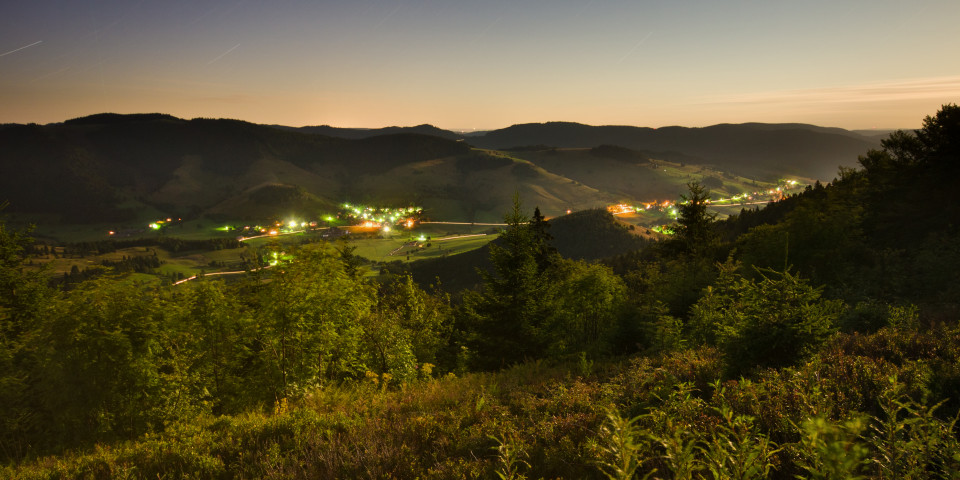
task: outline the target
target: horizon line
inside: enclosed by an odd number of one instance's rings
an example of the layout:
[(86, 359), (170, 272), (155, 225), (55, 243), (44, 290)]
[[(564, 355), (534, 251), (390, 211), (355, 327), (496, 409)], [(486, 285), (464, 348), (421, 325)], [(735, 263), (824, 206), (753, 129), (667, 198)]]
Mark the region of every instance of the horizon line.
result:
[(706, 128), (725, 125), (747, 125), (751, 124), (770, 125), (805, 125), (822, 128), (833, 128), (853, 132), (860, 132), (871, 131), (884, 132), (900, 130), (915, 130), (921, 127), (878, 127), (850, 128), (815, 124), (798, 121), (786, 122), (768, 122), (758, 121), (736, 122), (722, 122), (699, 126), (692, 126), (675, 124), (656, 126), (635, 125), (619, 123), (593, 124), (567, 120), (554, 120), (513, 123), (504, 127), (490, 128), (448, 128), (429, 123), (419, 123), (404, 125), (397, 124), (371, 127), (361, 126), (342, 126), (327, 124), (315, 124), (295, 125), (276, 123), (263, 123), (240, 118), (199, 116), (189, 118), (162, 112), (131, 112), (127, 113), (109, 112), (98, 112), (85, 115), (77, 116), (58, 121), (42, 123), (36, 122), (4, 122), (0, 125), (54, 125), (63, 124), (70, 121), (102, 115), (135, 116), (142, 115), (163, 115), (186, 121), (205, 119), (212, 120), (226, 120), (239, 121), (261, 126), (295, 128), (325, 127), (348, 130), (376, 130), (392, 128), (413, 128), (423, 126), (427, 126), (455, 133), (489, 132), (524, 125), (542, 125), (554, 123), (575, 124), (591, 127), (616, 127), (647, 128), (655, 130), (666, 128)]

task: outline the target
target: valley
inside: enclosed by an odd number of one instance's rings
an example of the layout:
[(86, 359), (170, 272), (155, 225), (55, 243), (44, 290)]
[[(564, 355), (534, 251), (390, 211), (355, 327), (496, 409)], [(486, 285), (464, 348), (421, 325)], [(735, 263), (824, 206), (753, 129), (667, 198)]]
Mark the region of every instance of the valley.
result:
[[(608, 144), (589, 146), (588, 141), (622, 141), (637, 146), (638, 130), (621, 131), (570, 124), (524, 126), (525, 136), (512, 129), (467, 137), (424, 128), (358, 132), (324, 129), (291, 129), (227, 120), (183, 120), (165, 115), (110, 115), (105, 113), (45, 126), (8, 125), (0, 129), (0, 144), (8, 153), (0, 167), (0, 177), (11, 225), (29, 228), (46, 248), (72, 250), (66, 246), (116, 241), (118, 246), (38, 258), (35, 263), (52, 278), (86, 278), (119, 259), (143, 257), (145, 247), (159, 260), (159, 267), (136, 272), (136, 281), (170, 283), (204, 274), (247, 271), (269, 264), (264, 252), (281, 250), (286, 246), (330, 240), (352, 249), (374, 275), (387, 263), (447, 257), (482, 247), (495, 237), (515, 193), (524, 204), (538, 207), (548, 219), (597, 208), (613, 212), (625, 225), (667, 233), (677, 217), (676, 205), (691, 181), (708, 187), (714, 200), (709, 207), (722, 218), (743, 208), (755, 208), (814, 183), (813, 168), (781, 168), (780, 175), (735, 173), (743, 162), (721, 166), (694, 162), (706, 159), (679, 152), (657, 153)], [(172, 239), (189, 242), (217, 241), (234, 242), (231, 248), (171, 250), (158, 244)], [(556, 147), (535, 143), (552, 139), (579, 146)], [(748, 124), (740, 130), (763, 137), (764, 130)], [(121, 245), (133, 241), (151, 245), (126, 248)], [(814, 136), (825, 133), (793, 127)], [(532, 146), (503, 148), (511, 142)], [(641, 131), (652, 138), (663, 132)], [(583, 132), (607, 132), (598, 137)], [(559, 138), (551, 129), (567, 133)]]
[[(273, 215), (271, 219), (249, 225), (237, 220), (224, 219), (215, 226), (205, 219), (193, 221), (170, 217), (156, 219), (141, 228), (127, 224), (112, 227), (104, 233), (71, 231), (68, 225), (41, 223), (33, 226), (39, 238), (45, 238), (44, 247), (49, 253), (37, 257), (33, 263), (53, 279), (62, 279), (65, 284), (107, 272), (106, 267), (119, 261), (151, 256), (157, 259), (157, 267), (152, 269), (140, 268), (130, 279), (148, 285), (163, 283), (179, 284), (205, 275), (241, 275), (277, 263), (269, 256), (284, 252), (284, 247), (324, 241), (334, 242), (342, 248), (348, 248), (367, 265), (369, 275), (379, 274), (383, 264), (396, 262), (407, 263), (430, 258), (444, 258), (480, 248), (495, 238), (503, 223), (466, 222), (461, 219), (434, 219), (429, 212), (418, 206), (385, 207), (343, 203), (338, 210), (298, 219)], [(722, 217), (782, 199), (787, 195), (800, 191), (804, 185), (794, 180), (785, 180), (773, 185), (740, 178), (720, 184), (721, 192), (739, 192), (746, 188), (767, 188), (711, 199), (710, 210)], [(613, 204), (602, 206), (626, 224), (670, 234), (670, 225), (676, 223), (678, 199)], [(209, 240), (235, 241), (233, 248), (200, 249), (173, 251), (160, 245), (121, 248), (102, 254), (96, 247), (82, 247), (83, 242), (142, 242), (150, 243), (152, 239), (175, 239), (195, 242)], [(696, 166), (696, 175), (683, 166), (662, 162), (656, 166), (671, 178), (690, 181), (699, 173), (701, 181), (718, 178), (703, 174), (705, 169)], [(80, 242), (81, 246), (70, 250), (58, 244)]]

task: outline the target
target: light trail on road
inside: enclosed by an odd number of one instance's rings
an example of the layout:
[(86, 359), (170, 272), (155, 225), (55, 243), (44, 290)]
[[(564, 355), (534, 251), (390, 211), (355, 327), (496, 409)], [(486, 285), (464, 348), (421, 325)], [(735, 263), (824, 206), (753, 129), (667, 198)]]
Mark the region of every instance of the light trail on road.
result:
[(486, 236), (490, 234), (466, 234), (468, 235), (463, 235), (447, 237), (430, 240), (433, 241), (443, 241), (457, 239), (467, 238), (471, 237)]
[[(234, 275), (239, 274), (250, 273), (258, 271), (267, 269), (272, 267), (272, 265), (269, 265), (258, 269), (247, 271), (246, 270), (240, 271), (221, 272), (217, 272), (205, 273), (204, 277), (208, 276), (229, 275)], [(183, 279), (171, 284), (174, 286), (182, 284), (186, 282), (194, 280), (198, 278), (198, 274), (190, 277)]]
[(491, 226), (506, 226), (506, 223), (486, 223), (464, 222), (450, 222), (432, 221), (427, 222), (418, 222), (424, 224), (437, 224), (460, 225), (468, 225)]
[(274, 234), (265, 234), (256, 236), (246, 237), (239, 238), (238, 241), (241, 242), (248, 240), (266, 237), (277, 237), (285, 235), (288, 235), (305, 232), (305, 230), (299, 230), (297, 231), (285, 232)]
[(707, 205), (707, 207), (732, 207), (750, 205), (765, 205), (773, 201), (756, 201), (754, 202), (739, 203), (721, 204), (716, 204), (712, 203)]

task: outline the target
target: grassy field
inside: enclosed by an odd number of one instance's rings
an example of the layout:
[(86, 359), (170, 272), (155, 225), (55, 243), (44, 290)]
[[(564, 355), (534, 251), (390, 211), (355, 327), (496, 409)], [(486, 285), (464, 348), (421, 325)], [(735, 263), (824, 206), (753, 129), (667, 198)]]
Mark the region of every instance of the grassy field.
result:
[[(118, 262), (125, 258), (156, 256), (161, 262), (154, 275), (139, 273), (129, 275), (129, 281), (153, 285), (160, 282), (162, 277), (187, 278), (198, 274), (240, 270), (244, 261), (255, 258), (259, 249), (273, 245), (282, 249), (308, 242), (321, 241), (323, 230), (251, 239), (243, 243), (241, 248), (216, 250), (199, 250), (171, 252), (159, 246), (131, 247), (99, 255), (65, 255), (63, 247), (53, 247), (51, 254), (34, 256), (28, 264), (34, 268), (45, 268), (50, 278), (58, 278), (70, 272), (75, 267), (79, 270), (96, 269), (105, 261)], [(397, 230), (389, 233), (367, 234), (354, 233), (336, 241), (356, 248), (354, 253), (372, 262), (387, 262), (396, 261), (411, 262), (424, 259), (458, 254), (479, 248), (496, 238), (497, 226), (428, 224), (418, 226), (412, 230)], [(236, 232), (217, 231), (213, 227), (194, 222), (185, 224), (182, 229), (187, 235), (169, 235), (174, 237), (194, 240), (227, 236), (234, 237)], [(168, 233), (180, 233), (180, 226), (168, 227)]]
[[(407, 253), (413, 252), (410, 261), (417, 259), (446, 254), (460, 253), (478, 248), (496, 237), (498, 227), (489, 225), (421, 224), (412, 229), (398, 229), (385, 233), (379, 230), (361, 229), (348, 229), (351, 233), (335, 240), (357, 248), (354, 253), (371, 261), (391, 261), (406, 258)], [(296, 245), (308, 242), (321, 240), (324, 230), (312, 232), (303, 232), (267, 237), (253, 238), (243, 243), (253, 250), (272, 244), (281, 246)], [(446, 238), (469, 235), (472, 237), (446, 239)], [(411, 243), (417, 243), (425, 246), (420, 248)], [(433, 247), (425, 247), (426, 242), (431, 243)]]
[(431, 236), (429, 240), (425, 239), (421, 241), (398, 237), (379, 239), (364, 239), (350, 242), (350, 245), (357, 247), (356, 254), (370, 260), (386, 262), (398, 260), (409, 262), (430, 258), (453, 255), (480, 248), (496, 238), (496, 234), (488, 234), (481, 233), (464, 235)]
[(57, 253), (56, 258), (53, 254), (37, 256), (31, 258), (32, 265), (37, 268), (45, 267), (51, 277), (61, 276), (71, 271), (74, 266), (81, 270), (95, 267), (101, 265), (103, 261), (117, 262), (125, 258), (156, 255), (163, 264), (156, 271), (160, 274), (169, 276), (173, 273), (180, 273), (186, 276), (191, 276), (203, 271), (208, 272), (224, 270), (218, 267), (212, 267), (213, 262), (226, 265), (237, 264), (242, 261), (241, 254), (251, 259), (254, 251), (246, 247), (241, 248), (206, 251), (171, 252), (156, 246), (134, 247), (120, 249), (114, 252), (98, 255), (88, 255), (83, 257), (71, 256), (63, 256), (63, 248), (54, 248)]

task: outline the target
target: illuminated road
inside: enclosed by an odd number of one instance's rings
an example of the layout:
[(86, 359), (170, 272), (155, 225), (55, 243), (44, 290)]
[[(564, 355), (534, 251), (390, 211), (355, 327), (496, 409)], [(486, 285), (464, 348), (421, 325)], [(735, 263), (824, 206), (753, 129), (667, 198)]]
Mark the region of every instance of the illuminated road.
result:
[(467, 235), (462, 235), (446, 237), (442, 238), (434, 239), (431, 241), (444, 241), (458, 239), (473, 237), (485, 236), (490, 234), (465, 234)]
[(758, 201), (742, 203), (717, 204), (710, 203), (707, 207), (730, 207), (752, 205), (766, 205), (772, 202), (772, 200), (765, 201)]
[[(204, 273), (204, 277), (210, 276), (227, 275), (232, 275), (249, 273), (245, 270), (241, 271), (219, 272)], [(195, 275), (190, 277), (183, 279), (173, 283), (172, 285), (179, 285), (184, 283), (190, 281), (197, 279), (199, 275)], [(267, 269), (273, 267), (269, 265), (259, 269), (251, 270), (249, 272), (250, 273), (261, 270)]]
[(260, 238), (269, 237), (276, 237), (286, 235), (288, 235), (305, 232), (305, 230), (296, 230), (298, 231), (283, 232), (279, 232), (276, 234), (266, 234), (248, 237), (244, 237), (238, 238), (238, 241), (243, 242), (249, 240)]
[(424, 224), (436, 224), (459, 225), (468, 225), (491, 226), (505, 226), (508, 224), (502, 223), (487, 223), (465, 222), (453, 222), (431, 221), (418, 222)]
[[(757, 201), (741, 203), (727, 203), (721, 204), (711, 203), (707, 205), (707, 208), (737, 207), (741, 206), (758, 205), (766, 205), (772, 202), (772, 200), (767, 200), (763, 201)], [(632, 214), (639, 213), (644, 213), (645, 209), (640, 211), (621, 211), (611, 212), (615, 216)]]

